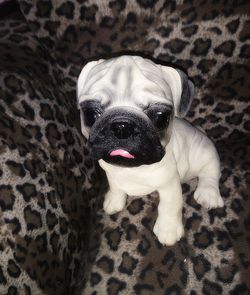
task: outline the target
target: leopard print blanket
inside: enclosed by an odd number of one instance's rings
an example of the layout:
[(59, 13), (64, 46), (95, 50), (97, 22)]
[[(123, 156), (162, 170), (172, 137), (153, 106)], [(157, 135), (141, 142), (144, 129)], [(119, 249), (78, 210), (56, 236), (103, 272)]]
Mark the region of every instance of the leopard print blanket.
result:
[[(19, 0), (20, 11), (0, 21), (0, 114), (0, 294), (79, 294), (84, 295), (147, 294), (166, 295), (179, 294), (215, 294), (246, 295), (250, 293), (250, 168), (249, 162), (250, 154), (249, 83), (250, 63), (250, 1), (165, 0), (89, 0), (83, 1)], [(220, 187), (225, 206), (220, 209), (206, 210), (195, 202), (192, 195), (196, 184), (196, 180), (183, 185), (185, 237), (173, 247), (161, 246), (151, 231), (157, 214), (158, 195), (152, 194), (141, 198), (137, 197), (129, 198), (125, 210), (113, 216), (107, 216), (102, 209), (103, 195), (108, 186), (104, 175), (89, 157), (85, 141), (80, 131), (75, 91), (77, 77), (86, 61), (93, 58), (108, 57), (125, 53), (137, 54), (180, 67), (193, 79), (197, 92), (186, 120), (205, 130), (215, 143), (220, 154), (222, 170)]]

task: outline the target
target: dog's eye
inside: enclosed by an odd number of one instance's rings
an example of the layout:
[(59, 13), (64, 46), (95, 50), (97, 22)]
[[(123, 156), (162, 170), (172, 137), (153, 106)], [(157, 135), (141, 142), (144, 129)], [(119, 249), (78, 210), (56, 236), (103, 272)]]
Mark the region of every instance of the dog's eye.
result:
[(81, 108), (83, 113), (84, 123), (87, 127), (92, 127), (95, 122), (103, 113), (103, 109), (101, 105), (98, 101), (86, 101), (81, 104)]
[(168, 126), (171, 116), (172, 112), (172, 108), (173, 107), (162, 104), (154, 104), (150, 106), (145, 112), (149, 118), (150, 118), (154, 125), (158, 130), (162, 130), (166, 128)]

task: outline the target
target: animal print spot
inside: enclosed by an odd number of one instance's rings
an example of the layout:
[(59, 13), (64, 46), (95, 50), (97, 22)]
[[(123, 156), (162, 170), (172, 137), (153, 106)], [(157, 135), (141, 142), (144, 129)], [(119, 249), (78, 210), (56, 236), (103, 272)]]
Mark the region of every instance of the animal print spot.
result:
[(111, 29), (114, 27), (118, 20), (116, 17), (114, 17), (104, 16), (101, 21), (100, 25), (101, 27), (105, 27)]
[(54, 232), (53, 232), (50, 239), (50, 243), (53, 251), (53, 253), (57, 254), (59, 250), (59, 235)]
[(217, 63), (215, 59), (204, 59), (200, 61), (197, 66), (199, 70), (200, 69), (203, 72), (201, 73), (205, 73), (204, 74), (209, 72), (212, 68), (212, 67), (216, 65), (216, 63)]
[(250, 46), (245, 44), (245, 45), (242, 46), (240, 52), (239, 56), (242, 58), (250, 58)]
[(192, 257), (193, 266), (194, 272), (198, 280), (201, 280), (204, 276), (206, 272), (210, 271), (211, 267), (211, 265), (209, 261), (205, 259), (204, 255), (202, 254), (195, 257)]
[(248, 293), (249, 289), (246, 285), (245, 283), (241, 283), (243, 284), (238, 284), (233, 288), (235, 289), (231, 290), (229, 294), (231, 295), (246, 294)]
[(54, 118), (53, 111), (50, 105), (49, 104), (41, 103), (40, 106), (40, 113), (39, 113), (41, 117), (45, 120), (53, 120)]
[(19, 233), (21, 229), (21, 225), (19, 221), (16, 217), (15, 217), (11, 219), (5, 218), (4, 220), (6, 224), (7, 224), (11, 231), (13, 235), (17, 234)]
[(47, 239), (47, 235), (45, 231), (43, 234), (39, 235), (37, 235), (35, 239), (36, 245), (38, 252), (39, 253), (43, 253), (47, 251), (47, 244), (48, 246)]
[(29, 152), (29, 151), (26, 145), (22, 144), (17, 144), (17, 148), (20, 156), (22, 157), (27, 155)]
[(108, 246), (109, 244), (110, 249), (115, 251), (117, 250), (121, 240), (122, 233), (119, 227), (116, 227), (118, 228), (108, 230), (105, 235), (105, 237), (107, 240)]
[(57, 9), (56, 8), (56, 13), (60, 16), (64, 16), (69, 19), (72, 19), (74, 15), (74, 8), (75, 8), (73, 3), (69, 1), (68, 1), (64, 3)]
[(15, 202), (15, 198), (12, 187), (9, 185), (1, 185), (0, 188), (0, 207), (2, 211), (9, 210), (13, 210), (14, 202)]
[(52, 207), (56, 209), (58, 207), (57, 204), (56, 200), (55, 191), (50, 191), (52, 192), (48, 192), (46, 195), (46, 198), (49, 202)]
[(22, 108), (16, 109), (12, 112), (17, 116), (31, 121), (35, 120), (34, 119), (35, 114), (33, 109), (28, 105), (26, 101), (21, 101)]
[(162, 263), (170, 272), (171, 270), (174, 266), (177, 260), (173, 251), (172, 250), (168, 250), (164, 256), (162, 260)]
[(38, 211), (34, 210), (32, 210), (30, 206), (27, 206), (24, 210), (24, 218), (26, 222), (27, 226), (27, 229), (30, 230), (37, 229), (41, 227), (42, 226), (42, 222), (40, 213)]
[(138, 235), (138, 232), (136, 226), (132, 224), (129, 224), (126, 230), (126, 239), (129, 241), (136, 239)]
[(24, 289), (26, 293), (24, 294), (27, 295), (32, 295), (30, 287), (28, 285), (24, 284)]
[[(96, 52), (99, 54), (104, 54), (111, 53), (112, 51), (112, 47), (108, 44), (103, 44), (99, 42), (98, 41), (97, 48)], [(122, 42), (121, 43), (122, 45)]]
[(93, 5), (89, 6), (82, 6), (80, 10), (80, 19), (82, 20), (91, 21), (95, 21), (95, 17), (96, 13), (98, 10), (98, 6), (96, 5)]
[(237, 125), (241, 124), (244, 114), (240, 113), (235, 113), (230, 116), (226, 116), (226, 121), (230, 124)]
[(8, 293), (7, 291), (6, 295), (18, 295), (18, 292), (17, 287), (13, 286), (10, 286), (8, 289)]
[(58, 130), (57, 126), (53, 123), (49, 123), (46, 128), (46, 136), (51, 146), (54, 148), (56, 147), (58, 142), (61, 138), (61, 135)]
[(207, 55), (209, 50), (211, 46), (211, 40), (209, 39), (204, 39), (200, 38), (196, 40), (195, 40), (193, 49), (192, 49), (191, 53), (196, 55), (199, 56), (205, 56)]
[(118, 280), (120, 279), (114, 278), (113, 277), (109, 279), (107, 283), (107, 291), (108, 295), (118, 295), (120, 292), (121, 291), (126, 288), (126, 283), (122, 281)]
[(186, 26), (181, 29), (181, 30), (183, 33), (185, 37), (190, 37), (196, 33), (198, 29), (198, 26), (196, 25), (192, 25), (190, 26)]
[(22, 185), (17, 185), (16, 188), (22, 195), (25, 201), (28, 202), (34, 197), (37, 196), (36, 186), (30, 183), (27, 183), (27, 182)]
[(231, 140), (236, 140), (234, 141), (240, 140), (245, 137), (245, 134), (242, 132), (238, 130), (235, 130), (235, 129), (229, 134), (228, 138)]
[(146, 42), (145, 44), (147, 52), (152, 52), (152, 53), (159, 47), (160, 43), (159, 41), (154, 39), (151, 39), (147, 41)]
[(43, 18), (50, 18), (50, 16), (52, 9), (52, 3), (49, 1), (38, 1), (36, 4), (37, 8), (36, 12), (36, 16)]
[(126, 232), (126, 240), (132, 241), (130, 240), (136, 239), (136, 238), (138, 234), (138, 232), (136, 226), (134, 224), (130, 224), (129, 219), (127, 218), (123, 218), (122, 222), (121, 223), (122, 229), (123, 227), (125, 234)]
[(159, 1), (157, 0), (136, 0), (136, 1), (142, 8), (146, 9), (150, 9), (154, 7), (154, 5)]
[(195, 10), (196, 9), (194, 9), (191, 7), (183, 10), (182, 9), (181, 15), (185, 20), (182, 22), (185, 24), (189, 24), (193, 22), (197, 16), (197, 14)]
[(223, 54), (228, 57), (232, 56), (234, 50), (236, 46), (235, 42), (230, 40), (224, 42), (220, 45), (214, 49), (214, 52), (217, 54)]
[(233, 239), (237, 239), (239, 237), (243, 235), (242, 231), (239, 227), (238, 221), (234, 219), (234, 220), (226, 222), (225, 221), (225, 225), (230, 235)]
[(187, 219), (186, 221), (185, 228), (188, 230), (192, 229), (195, 230), (195, 229), (197, 230), (202, 219), (202, 217), (196, 213), (194, 211), (192, 215), (192, 216)]
[(126, 37), (122, 39), (120, 44), (121, 44), (122, 47), (127, 49), (127, 47), (128, 49), (130, 45), (138, 41), (138, 38), (136, 37)]
[(26, 174), (26, 173), (22, 165), (22, 164), (16, 162), (11, 160), (7, 160), (9, 161), (6, 161), (6, 164), (12, 173), (20, 177), (24, 177)]
[(217, 248), (222, 251), (226, 251), (230, 249), (232, 246), (232, 244), (229, 236), (227, 232), (225, 231), (216, 231), (216, 237), (219, 243), (218, 244)]
[(135, 269), (138, 262), (138, 259), (136, 259), (131, 256), (130, 256), (128, 252), (124, 252), (122, 255), (122, 261), (120, 265), (118, 270), (122, 273), (124, 273), (128, 275), (132, 275), (134, 270)]
[(168, 27), (163, 26), (159, 27), (156, 31), (162, 36), (160, 37), (169, 37), (169, 34), (172, 32), (173, 28), (169, 26)]
[(32, 137), (39, 141), (41, 140), (42, 136), (41, 130), (39, 126), (33, 126), (29, 124), (25, 127), (27, 132), (27, 134), (28, 132), (31, 137), (32, 139)]
[(102, 278), (100, 274), (96, 272), (92, 272), (90, 276), (90, 284), (92, 287), (96, 285), (100, 282)]
[(68, 145), (73, 145), (75, 142), (74, 138), (71, 131), (69, 130), (68, 130), (64, 132), (63, 133), (65, 140), (66, 141)]
[(2, 268), (0, 265), (0, 284), (4, 284), (4, 286), (7, 282), (2, 270)]
[(218, 284), (214, 282), (210, 282), (209, 280), (205, 279), (204, 278), (203, 285), (203, 290), (202, 288), (203, 294), (207, 295), (216, 294), (222, 294), (222, 287)]
[(149, 240), (147, 239), (145, 235), (142, 235), (141, 238), (140, 242), (137, 247), (137, 251), (143, 256), (146, 256), (151, 246), (151, 244)]
[(176, 285), (178, 284), (173, 284), (173, 285), (167, 288), (166, 287), (165, 295), (180, 295), (182, 294), (182, 290), (181, 290), (180, 286)]
[(235, 265), (228, 265), (230, 264), (223, 266), (220, 268), (215, 268), (217, 279), (218, 280), (223, 283), (231, 283), (233, 280), (238, 270), (238, 267)]
[(177, 53), (181, 53), (183, 51), (187, 44), (189, 44), (189, 43), (180, 39), (176, 38), (164, 44), (164, 48), (169, 49), (171, 52), (176, 54)]
[(7, 270), (9, 275), (12, 277), (16, 278), (20, 276), (21, 272), (20, 269), (14, 261), (15, 260), (10, 259), (8, 262)]
[(178, 63), (178, 67), (182, 68), (187, 71), (188, 71), (189, 68), (192, 67), (193, 63), (193, 61), (191, 60), (177, 59), (176, 62), (177, 65)]
[(220, 113), (227, 113), (233, 110), (234, 110), (234, 106), (231, 105), (227, 103), (228, 104), (224, 103), (218, 103), (216, 107), (214, 109), (215, 112)]
[(138, 295), (144, 295), (144, 294), (146, 295), (155, 294), (155, 290), (154, 286), (153, 286), (149, 284), (136, 284), (134, 287), (135, 294)]
[(152, 218), (144, 217), (141, 222), (143, 226), (149, 230), (150, 231), (152, 230), (154, 221), (153, 222)]
[(73, 25), (69, 25), (64, 32), (63, 37), (66, 42), (72, 43), (76, 43), (77, 41), (77, 35), (75, 27)]
[(202, 18), (204, 20), (212, 20), (218, 15), (218, 11), (214, 9), (211, 10), (205, 11), (204, 10), (204, 14)]
[(16, 77), (12, 75), (8, 76), (4, 79), (5, 84), (9, 89), (15, 93), (24, 93), (23, 87), (22, 85), (22, 81)]
[(108, 257), (106, 256), (104, 256), (100, 258), (97, 262), (97, 266), (101, 269), (102, 269), (104, 273), (112, 273), (114, 269), (114, 261)]
[[(118, 13), (119, 12), (120, 12), (125, 9), (126, 5), (126, 1), (124, 0), (113, 0), (115, 1), (111, 1), (109, 2), (109, 6), (113, 11)], [(114, 14), (115, 16), (115, 13)]]
[(250, 21), (248, 20), (247, 19), (244, 23), (243, 27), (239, 35), (240, 41), (244, 42), (250, 39)]
[(214, 234), (212, 231), (210, 231), (204, 227), (202, 227), (201, 231), (197, 233), (194, 234), (194, 245), (197, 247), (201, 249), (205, 249), (209, 247), (213, 242)]
[(229, 32), (233, 34), (236, 32), (239, 26), (239, 19), (235, 19), (235, 20), (230, 21), (226, 26)]
[(59, 27), (60, 27), (60, 22), (56, 21), (52, 21), (48, 20), (48, 22), (47, 20), (44, 26), (44, 29), (48, 31), (51, 36), (55, 36)]
[(50, 211), (52, 210), (48, 210), (46, 216), (46, 220), (49, 230), (53, 230), (55, 226), (58, 222), (56, 215), (52, 212)]
[(68, 231), (68, 223), (66, 219), (62, 217), (59, 218), (59, 223), (60, 233), (62, 234), (66, 234)]
[(129, 212), (133, 215), (135, 215), (142, 211), (144, 207), (145, 203), (141, 198), (139, 199), (137, 199), (133, 200), (127, 208)]
[(241, 200), (239, 199), (235, 199), (232, 201), (231, 208), (236, 214), (238, 214), (244, 210), (243, 205), (242, 207)]

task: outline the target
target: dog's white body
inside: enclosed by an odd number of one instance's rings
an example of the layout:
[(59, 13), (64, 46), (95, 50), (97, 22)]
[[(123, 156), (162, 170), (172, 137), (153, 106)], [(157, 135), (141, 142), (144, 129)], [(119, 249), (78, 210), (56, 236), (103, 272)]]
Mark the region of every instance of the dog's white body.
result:
[(220, 167), (218, 155), (213, 144), (204, 133), (183, 120), (175, 118), (173, 124), (172, 138), (166, 148), (166, 153), (163, 159), (158, 163), (131, 168), (115, 166), (108, 163), (102, 160), (99, 161), (100, 166), (105, 170), (110, 186), (110, 190), (106, 196), (104, 204), (105, 211), (109, 214), (113, 214), (122, 210), (126, 203), (126, 196), (140, 196), (152, 193), (154, 191), (158, 191), (160, 195), (160, 203), (158, 209), (158, 218), (154, 228), (154, 232), (161, 243), (171, 245), (180, 239), (183, 234), (182, 215), (181, 216), (182, 202), (182, 198), (181, 183), (199, 176), (199, 183), (194, 196), (197, 202), (208, 208), (223, 207), (223, 201), (220, 195), (218, 187), (218, 183), (220, 175)]
[[(110, 187), (104, 202), (104, 209), (109, 215), (120, 211), (125, 207), (127, 195), (141, 196), (158, 190), (160, 199), (158, 210), (158, 217), (154, 227), (154, 232), (162, 244), (172, 245), (183, 236), (182, 212), (183, 202), (181, 186), (181, 182), (187, 181), (198, 176), (199, 180), (194, 196), (197, 202), (208, 208), (222, 207), (223, 203), (219, 190), (220, 164), (218, 155), (213, 143), (209, 140), (205, 134), (180, 118), (178, 109), (180, 105), (182, 88), (181, 75), (173, 68), (161, 66), (140, 57), (125, 56), (106, 61), (101, 60), (87, 64), (80, 75), (78, 82), (78, 102), (90, 99), (102, 99), (102, 103), (109, 103), (107, 109), (118, 106), (129, 107), (133, 113), (138, 111), (138, 115), (143, 113), (137, 103), (166, 102), (174, 105), (176, 115), (168, 132), (162, 140), (162, 144), (165, 148), (165, 155), (160, 162), (136, 167), (127, 167), (117, 166), (99, 159), (99, 164), (106, 172)], [(83, 116), (81, 114), (82, 132), (88, 138), (89, 131), (84, 124)], [(188, 110), (188, 105), (184, 108)]]

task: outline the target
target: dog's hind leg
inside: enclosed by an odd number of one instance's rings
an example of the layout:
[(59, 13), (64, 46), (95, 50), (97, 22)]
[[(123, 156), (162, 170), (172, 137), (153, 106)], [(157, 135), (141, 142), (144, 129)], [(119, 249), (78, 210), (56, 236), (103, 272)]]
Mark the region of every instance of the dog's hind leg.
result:
[(194, 196), (195, 200), (200, 204), (205, 207), (209, 209), (219, 207), (223, 207), (224, 203), (219, 190), (220, 166), (220, 162), (218, 154), (214, 145), (207, 137), (203, 142), (202, 146), (199, 150), (199, 152), (196, 156), (199, 163), (200, 163), (197, 168), (198, 176), (198, 185), (195, 191)]

